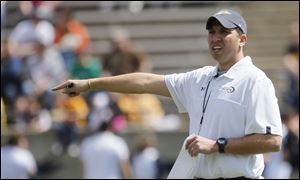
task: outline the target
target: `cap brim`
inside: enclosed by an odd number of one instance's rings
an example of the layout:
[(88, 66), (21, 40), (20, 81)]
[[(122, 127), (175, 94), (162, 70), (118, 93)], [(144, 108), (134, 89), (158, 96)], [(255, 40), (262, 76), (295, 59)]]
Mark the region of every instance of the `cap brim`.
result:
[(212, 16), (207, 20), (206, 29), (209, 29), (211, 26), (213, 21), (216, 20), (225, 28), (228, 29), (232, 29), (238, 27), (235, 24), (228, 20), (222, 17), (218, 16)]

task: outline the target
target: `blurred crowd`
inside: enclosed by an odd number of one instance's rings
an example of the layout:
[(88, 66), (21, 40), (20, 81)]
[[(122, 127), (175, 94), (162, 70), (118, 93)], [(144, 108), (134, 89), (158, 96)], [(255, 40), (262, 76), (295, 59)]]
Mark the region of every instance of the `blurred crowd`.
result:
[(104, 92), (91, 92), (75, 98), (67, 98), (58, 93), (51, 93), (51, 88), (67, 79), (82, 79), (117, 75), (135, 72), (152, 72), (152, 65), (148, 58), (147, 53), (133, 43), (128, 33), (123, 29), (115, 29), (112, 34), (110, 51), (100, 55), (94, 55), (89, 51), (93, 45), (86, 25), (73, 17), (71, 10), (66, 8), (56, 8), (60, 2), (35, 1), (29, 6), (30, 1), (20, 1), (20, 12), (22, 16), (5, 41), (1, 41), (1, 96), (6, 107), (7, 119), (6, 123), (8, 127), (13, 126), (17, 129), (29, 128), (37, 132), (47, 131), (59, 124), (72, 124), (81, 129), (92, 128), (104, 121), (115, 120), (115, 128), (121, 130), (127, 127), (127, 125), (154, 129), (158, 126), (157, 122), (164, 118), (165, 114), (160, 102), (156, 96), (148, 95), (123, 95)]
[[(128, 32), (124, 29), (113, 29), (110, 41), (111, 45), (109, 52), (99, 55), (95, 55), (89, 52), (93, 45), (86, 25), (75, 18), (72, 11), (67, 8), (59, 8), (60, 1), (20, 1), (17, 11), (18, 20), (5, 40), (1, 40), (1, 133), (6, 132), (13, 135), (1, 150), (1, 178), (11, 178), (15, 176), (7, 171), (19, 162), (7, 164), (7, 160), (13, 161), (13, 156), (20, 156), (15, 151), (26, 151), (31, 160), (25, 159), (21, 166), (24, 178), (33, 177), (37, 170), (37, 166), (32, 154), (28, 150), (27, 146), (20, 145), (19, 141), (27, 138), (21, 134), (28, 132), (38, 134), (53, 131), (56, 139), (51, 148), (52, 155), (59, 157), (65, 153), (75, 158), (80, 157), (84, 163), (85, 177), (98, 177), (99, 171), (93, 170), (92, 166), (99, 167), (99, 166), (108, 167), (108, 162), (112, 163), (109, 172), (104, 169), (102, 178), (119, 178), (131, 176), (131, 166), (127, 162), (123, 167), (128, 170), (120, 171), (118, 165), (119, 161), (129, 160), (129, 150), (125, 141), (113, 134), (125, 131), (144, 130), (150, 131), (165, 130), (174, 130), (174, 126), (168, 129), (167, 125), (170, 120), (178, 123), (179, 118), (175, 115), (170, 116), (166, 115), (160, 101), (157, 96), (146, 94), (122, 94), (99, 91), (89, 92), (73, 98), (68, 97), (60, 93), (51, 93), (51, 88), (68, 79), (84, 79), (105, 76), (112, 76), (135, 72), (152, 72), (152, 65), (145, 51), (133, 43)], [(99, 161), (95, 161), (89, 154), (104, 152), (104, 157), (111, 158), (102, 165)], [(6, 6), (1, 6), (1, 32), (5, 27), (8, 17)], [(101, 136), (112, 140), (110, 149), (102, 148)], [(88, 140), (84, 141), (79, 137), (89, 133), (96, 133)], [(149, 177), (159, 177), (157, 173), (152, 170), (152, 174), (147, 173)], [(140, 156), (137, 160), (142, 163), (146, 157)], [(99, 142), (94, 144), (89, 142), (99, 138)], [(104, 128), (105, 123), (110, 127)], [(123, 175), (115, 172), (124, 172)], [(143, 153), (141, 147), (139, 153)], [(157, 151), (155, 158), (159, 156)], [(149, 162), (155, 160), (150, 158)], [(175, 129), (181, 128), (178, 125)], [(145, 148), (151, 145), (145, 145)]]
[[(181, 127), (168, 126), (169, 120), (180, 125), (178, 116), (166, 114), (157, 96), (147, 94), (141, 95), (133, 95), (113, 93), (102, 91), (94, 91), (72, 98), (67, 97), (59, 93), (50, 92), (52, 87), (68, 79), (82, 79), (117, 75), (135, 72), (152, 72), (152, 65), (146, 51), (132, 41), (128, 32), (123, 29), (115, 29), (112, 34), (110, 51), (106, 54), (96, 55), (89, 52), (93, 45), (87, 26), (74, 17), (70, 9), (59, 7), (61, 1), (19, 1), (18, 20), (8, 37), (1, 41), (1, 132), (6, 131), (43, 133), (49, 131), (55, 131), (56, 141), (52, 147), (52, 154), (59, 156), (66, 152), (71, 156), (80, 158), (84, 165), (84, 178), (94, 177), (99, 178), (99, 173), (105, 174), (104, 178), (122, 178), (126, 177), (147, 178), (161, 178), (161, 165), (154, 138), (144, 137), (138, 140), (135, 153), (130, 154), (126, 142), (115, 134), (119, 132), (135, 130), (173, 130)], [(286, 91), (282, 96), (284, 102), (281, 108), (283, 127), (285, 133), (282, 150), (277, 153), (265, 154), (266, 163), (265, 178), (280, 178), (299, 177), (299, 26), (298, 22), (291, 25), (291, 39), (283, 59), (288, 85)], [(17, 164), (12, 163), (13, 156), (22, 156), (19, 173), (22, 178), (33, 177), (39, 171), (33, 156), (28, 150), (28, 144), (25, 137), (20, 135), (13, 135), (5, 146), (1, 147), (1, 178), (9, 178), (14, 176), (10, 168)], [(130, 1), (127, 8), (133, 12), (137, 12), (150, 5), (139, 1)], [(1, 33), (6, 24), (9, 15), (5, 6), (1, 6)], [(113, 1), (102, 1), (99, 6), (101, 11), (109, 11), (116, 7)], [(164, 0), (163, 3), (153, 3), (152, 6), (160, 6), (177, 7), (179, 3), (168, 3)], [(81, 142), (80, 133), (94, 132), (91, 136)], [(98, 162), (94, 157), (94, 153), (103, 155)], [(97, 171), (96, 167), (102, 167), (103, 171)], [(100, 161), (107, 157), (107, 161)]]
[(264, 174), (265, 178), (270, 179), (278, 179), (299, 178), (299, 22), (295, 22), (290, 25), (290, 36), (289, 43), (284, 51), (283, 59), (283, 63), (286, 76), (286, 87), (282, 96), (282, 103), (280, 108), (283, 127), (283, 141), (281, 151), (273, 153), (266, 154), (265, 156), (266, 166)]

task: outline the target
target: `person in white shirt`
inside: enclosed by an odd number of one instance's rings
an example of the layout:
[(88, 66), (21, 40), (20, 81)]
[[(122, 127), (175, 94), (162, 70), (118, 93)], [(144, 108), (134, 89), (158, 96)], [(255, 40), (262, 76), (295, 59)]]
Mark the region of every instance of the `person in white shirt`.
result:
[(265, 74), (253, 64), (250, 57), (244, 55), (243, 50), (247, 42), (247, 26), (245, 20), (238, 12), (231, 10), (221, 10), (208, 18), (206, 26), (208, 33), (208, 43), (210, 55), (217, 61), (217, 66), (207, 66), (187, 73), (164, 75), (160, 75), (145, 73), (136, 73), (117, 76), (82, 80), (69, 80), (57, 86), (53, 90), (60, 90), (71, 97), (89, 90), (104, 90), (125, 93), (150, 93), (163, 96), (172, 97), (180, 112), (187, 112), (190, 120), (189, 129), (189, 134), (194, 136), (186, 141), (186, 148), (191, 157), (197, 157), (197, 167), (193, 178), (261, 178), (264, 167), (263, 153), (280, 151), (282, 139), (281, 119), (277, 100), (272, 82)]
[(83, 168), (83, 174), (85, 179), (119, 179), (126, 178), (126, 179), (131, 177), (131, 168), (129, 160), (130, 153), (126, 143), (122, 138), (116, 135), (110, 130), (111, 128), (110, 123), (104, 121), (100, 126), (97, 133), (88, 137), (84, 139), (81, 145), (81, 150), (80, 157), (82, 162)]
[(1, 179), (28, 179), (34, 177), (35, 174), (36, 176), (37, 170), (37, 166), (36, 161), (33, 155), (28, 149), (28, 143), (27, 138), (21, 135), (12, 135), (9, 139), (7, 145), (1, 147)]
[(131, 160), (133, 176), (136, 179), (160, 179), (161, 173), (160, 168), (161, 170), (160, 154), (156, 146), (156, 139), (154, 136), (146, 135), (147, 136), (142, 136), (137, 138), (136, 145), (136, 151), (132, 156)]

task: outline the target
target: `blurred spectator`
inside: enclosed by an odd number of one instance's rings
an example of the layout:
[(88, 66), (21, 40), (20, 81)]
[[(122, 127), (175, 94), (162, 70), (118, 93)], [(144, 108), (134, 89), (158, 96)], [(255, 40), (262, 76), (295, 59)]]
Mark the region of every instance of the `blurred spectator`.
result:
[(59, 52), (52, 46), (46, 46), (48, 45), (41, 43), (43, 42), (37, 42), (35, 45), (35, 53), (28, 57), (27, 59), (27, 63), (30, 73), (31, 79), (32, 77), (33, 82), (37, 89), (39, 88), (42, 92), (52, 87), (63, 79), (67, 79), (68, 77), (65, 66), (63, 60), (63, 58)]
[(132, 127), (139, 128), (152, 129), (152, 130), (157, 128), (161, 123), (165, 115), (164, 111), (160, 102), (156, 96), (148, 94), (121, 94), (118, 100), (118, 104), (123, 113), (125, 114), (126, 118)]
[(35, 176), (37, 172), (37, 167), (35, 159), (31, 152), (28, 149), (28, 142), (26, 137), (25, 136), (17, 135), (12, 135), (9, 139), (7, 145), (1, 147), (1, 179), (27, 179), (31, 178)]
[(286, 125), (288, 130), (287, 134), (284, 138), (283, 140), (284, 154), (284, 159), (288, 162), (289, 162), (292, 167), (293, 171), (292, 172), (291, 178), (299, 178), (299, 114), (295, 113), (290, 113), (287, 117), (284, 122)]
[(58, 13), (56, 18), (55, 21), (55, 43), (59, 45), (62, 49), (66, 46), (63, 45), (70, 45), (69, 48), (74, 48), (75, 52), (80, 53), (87, 49), (90, 43), (90, 40), (89, 33), (86, 26), (78, 20), (74, 18), (71, 10), (69, 9), (64, 9)]
[(54, 104), (53, 100), (54, 100), (53, 94), (50, 90), (54, 85), (61, 81), (61, 79), (67, 79), (68, 77), (64, 63), (63, 58), (59, 52), (52, 46), (48, 46), (42, 42), (37, 42), (35, 45), (35, 49), (33, 54), (26, 59), (27, 68), (29, 72), (29, 77), (26, 82), (32, 86), (32, 92), (28, 92), (28, 93), (36, 96), (40, 102), (42, 106), (42, 108), (51, 109)]
[(112, 28), (112, 34), (111, 49), (109, 53), (105, 55), (104, 64), (104, 69), (108, 72), (113, 76), (128, 73), (137, 72), (141, 71), (142, 72), (151, 72), (152, 70), (152, 65), (146, 54), (141, 48), (136, 46), (131, 40), (127, 31), (123, 29), (118, 28), (114, 28), (113, 30)]
[(30, 111), (35, 115), (28, 126), (33, 132), (39, 133), (46, 132), (52, 128), (52, 118), (50, 113), (49, 110), (42, 107), (41, 103), (40, 103), (36, 100), (30, 104)]
[(25, 17), (31, 16), (29, 15), (34, 11), (36, 11), (41, 14), (46, 18), (50, 20), (51, 19), (53, 18), (54, 11), (56, 8), (60, 3), (60, 1), (20, 1), (19, 7), (22, 15)]
[(76, 61), (72, 69), (71, 76), (76, 79), (95, 78), (101, 76), (102, 72), (102, 67), (101, 60), (96, 57), (85, 53), (81, 53), (78, 58), (78, 61)]
[(159, 152), (156, 147), (156, 141), (153, 136), (148, 135), (148, 136), (139, 137), (139, 138), (136, 142), (136, 152), (132, 157), (132, 163), (133, 177), (136, 179), (160, 179), (161, 173), (161, 167), (160, 156)]
[(8, 39), (8, 50), (11, 56), (15, 58), (23, 58), (33, 54), (35, 49), (35, 44), (38, 42), (42, 42), (43, 44), (50, 45), (53, 43), (54, 37), (54, 28), (52, 24), (48, 21), (47, 20), (43, 20), (44, 17), (36, 11), (33, 11), (29, 18), (18, 23), (13, 30), (10, 35)]
[(285, 160), (289, 162), (293, 169), (292, 173), (291, 178), (299, 178), (299, 22), (293, 22), (290, 27), (290, 41), (287, 48), (283, 61), (285, 68), (287, 72), (288, 82), (288, 87), (283, 96), (283, 100), (287, 115), (284, 122), (286, 124), (288, 131), (287, 135), (284, 139), (284, 144)]
[(18, 96), (14, 104), (13, 119), (15, 120), (14, 125), (17, 129), (21, 130), (25, 130), (32, 120), (33, 118), (36, 114), (32, 114), (35, 112), (30, 111), (30, 105), (33, 101), (33, 97), (27, 96)]
[(110, 93), (103, 91), (99, 91), (101, 92), (96, 92), (89, 96), (89, 105), (90, 109), (89, 116), (88, 129), (93, 131), (97, 129), (103, 122), (106, 122), (111, 121), (111, 128), (115, 131), (119, 132), (125, 129), (127, 124), (126, 119), (123, 114), (118, 105), (114, 100), (111, 93)]
[(6, 113), (4, 101), (3, 100), (1, 95), (1, 133), (5, 128), (6, 130), (7, 122)]
[(125, 141), (121, 138), (115, 135), (111, 130), (111, 126), (110, 122), (104, 122), (99, 126), (99, 131), (95, 134), (91, 136), (84, 139), (81, 145), (81, 158), (83, 165), (84, 178), (89, 179), (108, 179), (115, 178), (113, 179), (130, 178), (131, 176), (131, 169), (129, 159), (129, 150)]
[(14, 105), (14, 107), (12, 113), (12, 119), (16, 120), (15, 121), (10, 123), (14, 123), (14, 127), (19, 130), (22, 131), (27, 129), (36, 132), (44, 132), (49, 130), (52, 126), (52, 119), (48, 110), (42, 109), (36, 98), (33, 96), (18, 96)]
[(285, 93), (283, 97), (284, 102), (291, 108), (295, 111), (299, 113), (299, 24), (300, 23), (296, 22), (291, 25), (291, 32), (290, 43), (287, 48), (286, 53), (283, 60), (285, 67), (287, 71), (288, 81), (288, 88)]
[(86, 101), (82, 96), (78, 96), (73, 98), (68, 99), (63, 96), (59, 95), (56, 97), (56, 104), (52, 112), (55, 123), (54, 129), (56, 133), (56, 137), (57, 139), (52, 148), (54, 154), (59, 155), (67, 151), (71, 157), (75, 157), (79, 155), (77, 151), (79, 140), (79, 132), (85, 128), (87, 124), (87, 117), (89, 110), (88, 105)]
[(263, 173), (263, 177), (266, 179), (289, 179), (291, 175), (292, 169), (291, 165), (283, 159), (283, 152), (281, 151), (279, 152), (275, 152), (267, 154), (264, 155), (265, 163), (265, 168)]
[(23, 81), (25, 73), (25, 69), (23, 68), (25, 64), (25, 62), (18, 58), (11, 57), (8, 52), (7, 43), (8, 42), (1, 42), (1, 95), (6, 103), (8, 107), (11, 107), (15, 101), (17, 96), (23, 94)]
[(71, 10), (69, 9), (63, 9), (57, 13), (55, 20), (55, 38), (54, 42), (59, 48), (64, 58), (68, 70), (70, 73), (78, 57), (77, 56), (88, 48), (90, 44), (90, 40), (89, 33), (86, 26), (78, 20), (74, 18)]
[(85, 99), (81, 96), (79, 96), (69, 99), (64, 98), (62, 101), (63, 105), (62, 107), (67, 113), (68, 114), (67, 119), (64, 120), (66, 121), (71, 121), (75, 123), (76, 127), (83, 128), (86, 126), (87, 122), (87, 117), (89, 110), (89, 108)]
[[(104, 63), (104, 69), (108, 75), (112, 75), (112, 76), (129, 73), (138, 72), (152, 72), (152, 65), (149, 60), (146, 53), (139, 47), (132, 42), (127, 31), (123, 29), (119, 28), (113, 28), (112, 31), (112, 39), (111, 50), (106, 56)], [(164, 111), (159, 101), (156, 96), (148, 94), (140, 94), (136, 95), (128, 94), (122, 94), (117, 97), (117, 102), (121, 110), (126, 116), (126, 118), (130, 124), (137, 128), (141, 127), (155, 129), (155, 127), (160, 121), (164, 116)]]
[[(283, 146), (280, 151), (264, 154), (265, 168), (263, 173), (263, 177), (266, 179), (289, 179), (291, 175), (292, 171), (292, 166), (287, 162), (285, 158), (285, 154), (286, 144), (283, 143)], [(283, 132), (283, 139), (287, 137), (288, 131), (288, 129), (285, 124), (287, 116), (284, 111), (283, 113), (282, 111), (281, 116), (283, 122), (282, 126)]]

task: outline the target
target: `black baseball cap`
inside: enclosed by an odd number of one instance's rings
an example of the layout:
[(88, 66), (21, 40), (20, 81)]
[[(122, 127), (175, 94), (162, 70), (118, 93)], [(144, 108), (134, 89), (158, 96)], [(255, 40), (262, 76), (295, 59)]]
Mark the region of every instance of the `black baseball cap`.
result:
[(243, 34), (247, 34), (247, 26), (245, 21), (243, 17), (237, 12), (233, 10), (225, 9), (223, 10), (221, 10), (216, 13), (208, 18), (206, 25), (206, 29), (209, 29), (211, 26), (214, 20), (217, 20), (224, 28), (229, 29), (239, 28), (242, 32)]

